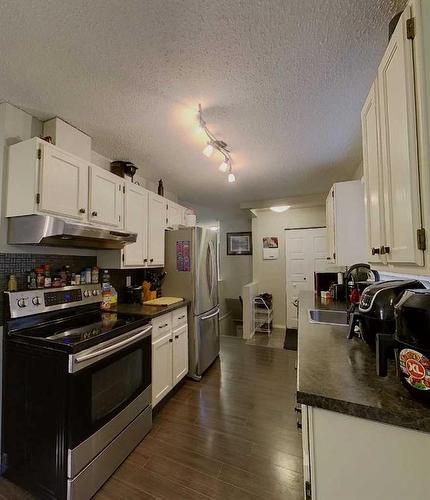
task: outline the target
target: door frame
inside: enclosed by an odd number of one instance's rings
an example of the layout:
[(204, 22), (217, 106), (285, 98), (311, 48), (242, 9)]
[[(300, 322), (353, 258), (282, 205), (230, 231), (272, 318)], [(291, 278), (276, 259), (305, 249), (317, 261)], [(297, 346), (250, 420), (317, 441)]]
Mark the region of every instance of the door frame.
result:
[(285, 246), (285, 318), (286, 328), (288, 328), (288, 270), (287, 272), (288, 266), (288, 247), (287, 242), (289, 232), (287, 231), (305, 230), (326, 229), (326, 238), (327, 236), (327, 225), (317, 225), (319, 226), (299, 227), (284, 228), (285, 238), (284, 242)]

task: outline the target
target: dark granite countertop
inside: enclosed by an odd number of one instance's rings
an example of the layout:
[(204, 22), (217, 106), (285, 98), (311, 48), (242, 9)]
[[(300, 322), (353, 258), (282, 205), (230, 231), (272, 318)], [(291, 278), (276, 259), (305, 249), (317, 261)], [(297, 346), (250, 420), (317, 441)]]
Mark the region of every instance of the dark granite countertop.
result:
[(422, 431), (430, 432), (430, 406), (413, 398), (402, 385), (396, 375), (394, 360), (390, 361), (388, 376), (384, 378), (376, 376), (375, 353), (360, 339), (347, 340), (347, 326), (334, 326), (309, 322), (309, 309), (319, 309), (323, 308), (345, 310), (345, 304), (332, 302), (324, 304), (311, 292), (301, 292), (299, 302), (298, 372), (297, 393), (297, 401), (303, 404), (385, 423)]
[(190, 300), (184, 300), (175, 304), (168, 306), (153, 306), (137, 304), (118, 304), (114, 310), (121, 313), (133, 314), (140, 315), (147, 317), (151, 319), (168, 313), (182, 307), (190, 305)]

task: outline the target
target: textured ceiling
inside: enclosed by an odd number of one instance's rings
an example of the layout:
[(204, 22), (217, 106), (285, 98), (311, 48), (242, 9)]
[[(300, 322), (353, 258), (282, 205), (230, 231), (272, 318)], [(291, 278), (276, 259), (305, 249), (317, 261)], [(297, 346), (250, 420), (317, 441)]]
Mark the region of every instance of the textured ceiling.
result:
[[(247, 200), (271, 199), (326, 191), (333, 181), (347, 178), (361, 159), (360, 110), (386, 45), (389, 18), (404, 4), (403, 0), (97, 0), (2, 0), (0, 7), (0, 97), (44, 119), (57, 115), (91, 135), (95, 150), (113, 158), (128, 158), (142, 167), (143, 175), (155, 179), (162, 176), (168, 190), (177, 192), (181, 199), (207, 206), (229, 208)], [(215, 134), (229, 143), (233, 150), (237, 183), (229, 186), (225, 177), (216, 170), (220, 159), (202, 157), (203, 138), (196, 133), (196, 112), (199, 101), (203, 105), (207, 122)]]

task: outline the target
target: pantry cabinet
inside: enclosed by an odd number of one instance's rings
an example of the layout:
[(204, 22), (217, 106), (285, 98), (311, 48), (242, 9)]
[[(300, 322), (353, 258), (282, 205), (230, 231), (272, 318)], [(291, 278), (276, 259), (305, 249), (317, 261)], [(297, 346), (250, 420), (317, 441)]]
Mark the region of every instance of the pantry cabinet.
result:
[(87, 220), (88, 200), (88, 166), (85, 161), (38, 138), (35, 138), (15, 144), (9, 148), (9, 157), (7, 177), (7, 190), (6, 217), (40, 214), (49, 214), (83, 221)]
[(355, 263), (366, 261), (367, 257), (366, 246), (366, 238), (364, 208), (364, 189), (361, 180), (336, 183), (332, 187), (326, 199), (326, 217), (327, 231), (328, 251), (327, 260), (339, 266), (349, 266)]
[(172, 312), (153, 319), (152, 323), (153, 327), (152, 340), (152, 402), (153, 408), (157, 404), (169, 393), (171, 389), (183, 379), (188, 372), (188, 334), (187, 307), (182, 307)]
[(148, 212), (149, 216), (148, 225), (148, 266), (156, 267), (160, 267), (164, 266), (165, 238), (166, 216), (166, 199), (150, 191), (149, 195)]
[(119, 228), (123, 226), (123, 208), (124, 180), (118, 176), (100, 167), (93, 165), (89, 165), (89, 220), (95, 223)]
[(429, 212), (430, 208), (429, 173), (430, 162), (428, 124), (430, 89), (426, 84), (425, 74), (430, 70), (429, 30), (430, 6), (425, 2), (414, 0), (409, 2), (399, 21), (380, 64), (377, 76), (362, 110), (363, 154), (364, 175), (366, 187), (366, 221), (368, 237), (369, 261), (376, 264), (387, 264), (387, 270), (406, 273), (427, 274), (430, 268), (427, 254), (426, 231), (430, 223)]

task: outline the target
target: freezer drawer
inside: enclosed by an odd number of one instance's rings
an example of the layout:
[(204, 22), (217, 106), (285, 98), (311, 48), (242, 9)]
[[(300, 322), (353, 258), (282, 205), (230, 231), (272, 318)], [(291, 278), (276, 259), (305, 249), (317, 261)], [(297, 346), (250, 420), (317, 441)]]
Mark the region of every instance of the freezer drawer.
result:
[[(194, 375), (201, 376), (206, 369), (212, 364), (219, 354), (220, 347), (219, 324), (219, 306), (201, 315), (195, 317), (195, 334), (197, 361), (195, 368), (196, 372)], [(194, 367), (192, 363), (190, 367)]]

